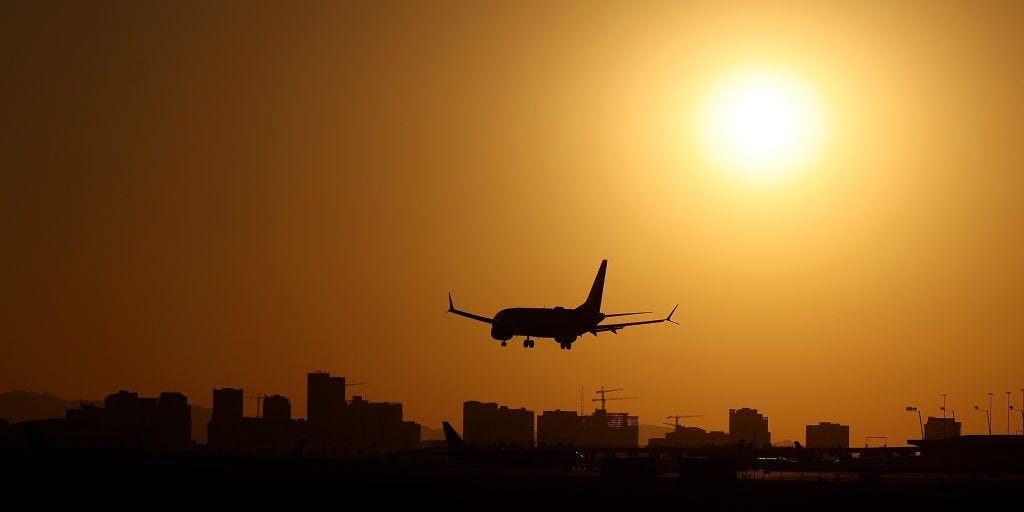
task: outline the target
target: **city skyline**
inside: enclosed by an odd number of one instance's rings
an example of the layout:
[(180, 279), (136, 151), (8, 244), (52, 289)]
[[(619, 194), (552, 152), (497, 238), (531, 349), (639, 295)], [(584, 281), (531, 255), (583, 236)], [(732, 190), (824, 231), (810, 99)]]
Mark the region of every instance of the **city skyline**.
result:
[[(966, 433), (988, 433), (988, 408), (994, 434), (1006, 429), (1005, 392), (1019, 406), (1024, 345), (1024, 242), (1016, 222), (1024, 216), (1024, 155), (1015, 139), (1024, 116), (1023, 5), (1012, 2), (908, 2), (656, 2), (626, 5), (562, 2), (211, 4), (14, 2), (0, 21), (5, 56), (0, 225), (6, 235), (0, 263), (0, 390), (19, 389), (93, 399), (125, 387), (151, 397), (169, 389), (204, 400), (210, 389), (230, 387), (293, 397), (292, 411), (306, 411), (301, 375), (317, 368), (369, 383), (360, 394), (403, 402), (406, 416), (429, 426), (459, 420), (463, 400), (484, 399), (548, 410), (577, 410), (580, 387), (623, 386), (638, 398), (627, 409), (641, 419), (704, 413), (692, 424), (725, 431), (728, 408), (754, 407), (772, 418), (773, 439), (799, 439), (806, 424), (830, 421), (850, 426), (852, 443), (877, 434), (901, 441), (921, 435), (914, 408), (936, 417), (943, 392)], [(449, 292), (461, 309), (490, 317), (502, 307), (571, 307), (583, 301), (597, 261), (611, 266), (602, 310), (669, 312), (680, 323), (591, 336), (568, 352), (550, 344), (500, 347), (479, 324), (447, 313)]]
[[(856, 429), (857, 421), (839, 421), (834, 418), (818, 418), (814, 419), (796, 420), (801, 423), (800, 432), (796, 434), (788, 433), (780, 434), (775, 425), (767, 429), (771, 437), (770, 446), (790, 446), (792, 442), (803, 438), (806, 428), (817, 424), (844, 424), (844, 428), (849, 429), (847, 435), (852, 446), (858, 446), (864, 438), (865, 447), (871, 443), (870, 439), (887, 439), (886, 443), (891, 446), (907, 446), (907, 440), (922, 439), (922, 435), (914, 435), (903, 438), (894, 436), (885, 431), (870, 432), (863, 429)], [(922, 415), (920, 419), (922, 423), (918, 425), (922, 433), (926, 430), (925, 419), (929, 420), (928, 431), (933, 432), (929, 437), (935, 436), (940, 431), (947, 434), (942, 423), (944, 419), (950, 422), (956, 421), (955, 435), (980, 435), (988, 433), (988, 422), (987, 415), (981, 415), (969, 414), (967, 418), (955, 419), (955, 409), (951, 406), (946, 408), (947, 415), (943, 416), (942, 405), (939, 405), (935, 415), (925, 410), (921, 410)], [(244, 387), (236, 388), (225, 387), (220, 389), (235, 389), (240, 393), (245, 392), (245, 399), (241, 404), (240, 414), (247, 418), (260, 418), (264, 417), (259, 410), (259, 399), (274, 399), (283, 400), (289, 405), (289, 417), (298, 420), (307, 420), (308, 414), (303, 414), (308, 403), (307, 393), (305, 392), (298, 396), (282, 395), (276, 392), (260, 393), (253, 394)], [(755, 414), (759, 412), (757, 408), (749, 408), (750, 403), (746, 406), (729, 408), (722, 415), (725, 419), (723, 427), (718, 427), (716, 422), (694, 419), (694, 417), (716, 417), (716, 412), (696, 415), (679, 415), (686, 420), (679, 424), (679, 427), (698, 428), (708, 432), (723, 432), (728, 435), (733, 429), (729, 428), (732, 413), (738, 411), (751, 411)], [(583, 405), (582, 414), (589, 415), (601, 409), (601, 405), (595, 403), (601, 398), (591, 398), (591, 395), (585, 395), (586, 405), (581, 402), (574, 408), (554, 408), (548, 409), (536, 407), (529, 404), (519, 404), (515, 406), (538, 411), (538, 418), (543, 411), (562, 411), (575, 414), (581, 412), (579, 405)], [(460, 411), (457, 415), (444, 418), (440, 421), (448, 421), (459, 425), (465, 420), (462, 411), (467, 403), (481, 403), (478, 397), (465, 399), (458, 407)], [(1016, 428), (1013, 417), (1020, 416), (1018, 407), (1006, 410), (1009, 414), (1010, 435), (1021, 435), (1021, 429)], [(184, 395), (190, 404), (213, 409), (215, 400), (205, 401), (201, 398)], [(660, 426), (666, 424), (660, 420), (661, 416), (654, 416), (647, 422), (640, 421), (641, 426), (665, 428)], [(609, 407), (605, 409), (610, 413), (626, 412), (632, 414), (628, 405), (620, 407)], [(970, 425), (969, 419), (976, 416), (981, 416), (981, 422), (974, 428), (965, 428), (960, 425)], [(410, 419), (436, 432), (441, 431), (439, 427), (410, 417)], [(508, 403), (492, 400), (484, 400), (483, 405), (491, 405), (500, 404), (502, 409), (508, 408)], [(408, 404), (402, 401), (390, 400), (383, 403), (392, 403), (404, 407), (408, 410)], [(734, 438), (730, 437), (728, 442), (733, 443), (750, 436), (741, 434)], [(137, 390), (119, 387), (117, 393), (129, 391), (138, 394)], [(315, 370), (308, 375), (322, 374), (330, 376), (329, 372)], [(367, 397), (353, 392), (352, 396), (365, 401)], [(918, 408), (907, 406), (906, 411), (918, 412)], [(645, 445), (649, 439), (639, 438), (640, 446)], [(991, 431), (993, 435), (1004, 435), (1008, 432)], [(339, 376), (341, 386), (345, 386), (346, 378)], [(157, 394), (178, 392), (164, 389)], [(99, 400), (90, 400), (82, 403), (103, 403)], [(968, 412), (984, 412), (984, 409), (977, 411), (972, 406)], [(357, 382), (349, 385), (363, 385), (367, 382)], [(992, 421), (997, 422), (999, 417), (993, 414)], [(637, 398), (635, 397), (615, 397), (608, 400), (626, 398)], [(952, 426), (948, 426), (950, 434), (954, 431)], [(931, 426), (932, 420), (936, 422), (935, 427)], [(943, 396), (948, 400), (949, 394)], [(748, 444), (753, 441), (745, 440)], [(214, 388), (215, 395), (218, 388)], [(809, 413), (808, 418), (814, 415)], [(762, 415), (767, 412), (762, 410)], [(351, 398), (345, 401), (351, 402)], [(668, 418), (674, 417), (670, 414)], [(952, 405), (947, 401), (947, 405)]]

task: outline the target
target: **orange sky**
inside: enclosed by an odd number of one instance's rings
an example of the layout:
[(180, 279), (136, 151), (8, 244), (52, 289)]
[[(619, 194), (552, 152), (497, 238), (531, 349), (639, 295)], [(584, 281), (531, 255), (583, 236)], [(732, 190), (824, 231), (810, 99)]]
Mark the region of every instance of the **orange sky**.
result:
[[(175, 389), (208, 406), (213, 386), (289, 395), (299, 416), (304, 414), (305, 372), (318, 368), (370, 384), (351, 390), (373, 400), (402, 401), (407, 417), (437, 429), (442, 418), (460, 421), (463, 400), (485, 400), (537, 410), (578, 408), (580, 387), (613, 386), (639, 399), (617, 404), (652, 425), (672, 414), (705, 414), (690, 424), (726, 430), (728, 408), (755, 407), (769, 415), (774, 440), (803, 438), (803, 425), (827, 420), (850, 424), (853, 445), (868, 435), (887, 435), (893, 445), (918, 434), (907, 404), (936, 416), (944, 392), (969, 433), (985, 430), (984, 415), (969, 409), (995, 391), (994, 431), (1005, 432), (1005, 390), (1021, 405), (1024, 319), (1022, 163), (1024, 9), (1011, 2), (714, 2), (680, 3), (461, 2), (284, 4), (103, 2), (8, 6), (0, 22), (1, 168), (0, 386), (93, 399), (125, 387), (146, 394)], [(761, 64), (786, 69), (813, 88), (827, 111), (828, 132), (817, 160), (788, 181), (747, 183), (723, 172), (702, 156), (690, 120), (709, 87), (732, 70)], [(482, 324), (445, 314), (447, 291), (463, 309), (488, 316), (507, 306), (577, 306), (603, 257), (609, 259), (604, 311), (667, 310), (679, 302), (678, 326), (661, 324), (583, 340), (569, 353), (545, 339), (533, 350), (499, 347)]]

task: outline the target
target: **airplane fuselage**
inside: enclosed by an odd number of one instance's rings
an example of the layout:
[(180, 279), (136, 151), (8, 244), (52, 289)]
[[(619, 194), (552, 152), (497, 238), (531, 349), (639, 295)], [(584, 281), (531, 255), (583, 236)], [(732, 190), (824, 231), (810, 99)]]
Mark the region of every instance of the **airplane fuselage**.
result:
[(492, 338), (503, 341), (508, 340), (515, 336), (522, 336), (542, 338), (552, 338), (561, 343), (570, 343), (583, 334), (590, 331), (606, 317), (602, 314), (575, 309), (556, 308), (510, 308), (499, 311), (494, 317), (491, 332)]

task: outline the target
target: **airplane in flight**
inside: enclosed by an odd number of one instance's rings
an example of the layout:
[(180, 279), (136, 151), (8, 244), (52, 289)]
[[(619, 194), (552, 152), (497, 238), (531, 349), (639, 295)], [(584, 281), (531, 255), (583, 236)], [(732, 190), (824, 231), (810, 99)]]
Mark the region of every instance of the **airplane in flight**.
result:
[(560, 344), (561, 349), (569, 350), (577, 339), (586, 333), (597, 334), (603, 332), (611, 332), (616, 335), (618, 330), (631, 326), (665, 322), (678, 323), (671, 319), (678, 305), (671, 310), (667, 317), (660, 319), (620, 323), (600, 324), (606, 318), (631, 315), (645, 314), (650, 312), (639, 312), (604, 314), (600, 311), (607, 264), (607, 260), (603, 260), (600, 266), (586, 301), (575, 309), (567, 309), (563, 307), (545, 308), (510, 308), (499, 311), (493, 318), (477, 315), (456, 309), (450, 293), (448, 312), (482, 322), (491, 324), (491, 338), (501, 341), (501, 346), (506, 346), (508, 340), (518, 335), (527, 337), (523, 343), (524, 348), (532, 348), (536, 345), (532, 338), (552, 338)]

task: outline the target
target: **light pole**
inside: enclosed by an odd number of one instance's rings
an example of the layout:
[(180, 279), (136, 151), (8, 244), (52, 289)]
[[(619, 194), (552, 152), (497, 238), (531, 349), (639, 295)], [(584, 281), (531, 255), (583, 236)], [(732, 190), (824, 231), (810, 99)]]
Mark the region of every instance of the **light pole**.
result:
[(981, 411), (985, 412), (987, 417), (988, 431), (988, 435), (991, 436), (991, 419), (990, 410), (988, 409), (982, 409), (978, 406), (974, 406), (975, 411)]
[(1006, 390), (1007, 402), (1007, 419), (1006, 434), (1009, 435), (1010, 433), (1010, 419), (1012, 407), (1010, 402), (1010, 398), (1011, 392)]
[[(943, 424), (942, 422), (943, 430), (943, 439), (947, 438), (946, 426), (946, 422), (944, 421), (946, 418), (946, 399), (948, 395), (945, 393), (942, 394), (943, 403), (941, 409), (943, 412)], [(955, 424), (955, 418), (954, 421)]]
[[(955, 411), (956, 410), (948, 409), (944, 407), (943, 408), (944, 416), (946, 412), (949, 412), (952, 416), (954, 433), (956, 433)], [(946, 437), (945, 421), (944, 423), (943, 436)]]
[(919, 417), (919, 423), (921, 435), (921, 439), (924, 440), (924, 431), (922, 418), (920, 410), (916, 407), (908, 406), (904, 409), (909, 412), (916, 412)]
[[(1024, 409), (1020, 409), (1020, 410), (1022, 417), (1022, 422), (1024, 422)], [(1012, 410), (1017, 410), (1011, 405), (1010, 404), (1009, 408), (1012, 412)], [(1024, 434), (1024, 430), (1021, 430), (1021, 433)]]
[(989, 412), (988, 416), (989, 426), (989, 435), (992, 435), (991, 428), (992, 419), (991, 416), (993, 409), (993, 401), (994, 393), (990, 392), (986, 394), (989, 396), (989, 406), (988, 410)]

